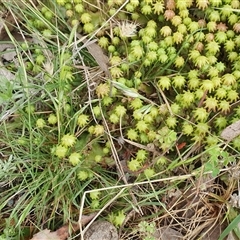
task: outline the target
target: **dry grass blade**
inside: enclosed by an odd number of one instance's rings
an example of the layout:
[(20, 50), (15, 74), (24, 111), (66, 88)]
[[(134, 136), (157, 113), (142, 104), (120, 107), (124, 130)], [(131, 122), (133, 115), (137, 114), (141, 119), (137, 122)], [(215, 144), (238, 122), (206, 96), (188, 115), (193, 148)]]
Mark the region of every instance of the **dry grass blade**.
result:
[[(191, 186), (189, 189), (182, 193), (182, 196), (178, 196), (171, 201), (168, 205), (169, 221), (169, 226), (174, 229), (180, 229), (184, 237), (180, 239), (195, 239), (199, 237), (199, 236), (204, 237), (218, 234), (219, 237), (220, 231), (218, 225), (220, 225), (223, 209), (223, 205), (218, 198), (214, 199), (215, 195), (211, 193), (212, 188), (211, 187), (213, 183), (209, 180), (209, 184), (206, 188), (206, 182), (203, 181), (203, 185), (205, 190), (201, 190), (201, 186), (199, 190)], [(215, 191), (223, 192), (223, 189), (215, 189)], [(167, 219), (167, 215), (161, 220), (166, 221)], [(218, 230), (214, 231), (215, 227)]]
[(82, 41), (85, 45), (87, 49), (92, 56), (95, 60), (101, 69), (105, 74), (106, 76), (110, 78), (111, 76), (108, 68), (108, 64), (109, 60), (107, 56), (104, 53), (101, 47), (94, 42), (92, 41), (90, 41), (83, 36), (79, 34), (77, 34), (77, 37), (82, 40)]

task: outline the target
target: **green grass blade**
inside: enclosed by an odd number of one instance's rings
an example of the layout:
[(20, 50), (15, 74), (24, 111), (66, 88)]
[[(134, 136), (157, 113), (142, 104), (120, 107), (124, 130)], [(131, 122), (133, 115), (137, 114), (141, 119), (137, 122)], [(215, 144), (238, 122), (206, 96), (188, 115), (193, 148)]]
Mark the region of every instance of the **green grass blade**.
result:
[[(238, 227), (238, 225), (240, 222), (240, 213), (228, 226), (222, 233), (219, 238), (218, 240), (222, 240), (233, 230), (237, 227)], [(236, 232), (239, 232), (239, 230), (234, 232), (237, 234)], [(239, 236), (238, 237), (239, 239)]]

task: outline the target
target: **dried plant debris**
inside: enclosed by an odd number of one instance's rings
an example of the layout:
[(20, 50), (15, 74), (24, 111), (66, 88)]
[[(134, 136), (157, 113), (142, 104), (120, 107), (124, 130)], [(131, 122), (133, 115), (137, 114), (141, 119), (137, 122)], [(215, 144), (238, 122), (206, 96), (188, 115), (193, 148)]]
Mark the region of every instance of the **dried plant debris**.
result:
[(6, 11), (6, 12), (1, 13), (0, 20), (0, 40), (4, 39), (7, 35), (7, 33), (6, 29), (8, 28), (9, 31), (11, 31), (15, 28), (14, 27), (15, 20), (13, 16), (10, 12)]
[(90, 41), (83, 36), (79, 34), (77, 34), (78, 38), (82, 40), (82, 42), (87, 45), (85, 45), (87, 49), (92, 56), (98, 64), (102, 71), (105, 73), (106, 77), (111, 77), (108, 67), (109, 60), (107, 56), (104, 53), (102, 48), (97, 44), (93, 41)]
[(46, 239), (51, 240), (61, 240), (61, 237), (57, 235), (57, 232), (50, 232), (50, 230), (46, 229), (45, 229), (41, 231), (35, 235), (34, 236), (31, 240), (48, 240)]
[[(171, 227), (174, 226), (174, 230), (179, 231), (184, 237), (179, 239), (194, 239), (200, 236), (203, 238), (212, 235), (220, 235), (222, 227), (222, 225), (220, 231), (218, 227), (221, 221), (220, 216), (221, 216), (220, 212), (222, 211), (221, 203), (218, 202), (210, 197), (214, 195), (210, 186), (212, 185), (212, 181), (204, 181), (199, 184), (203, 185), (202, 189), (200, 185), (198, 188), (191, 187), (183, 192), (181, 196), (174, 197), (167, 206), (167, 209), (169, 213), (169, 218), (168, 222)], [(165, 217), (162, 222), (165, 223), (166, 219)], [(214, 189), (217, 191), (221, 191), (221, 189)], [(175, 236), (179, 237), (178, 235)]]
[[(79, 224), (75, 224), (70, 227), (68, 224), (66, 224), (57, 230), (53, 232), (52, 233), (49, 229), (45, 229), (35, 234), (31, 240), (64, 240), (68, 238), (69, 236), (69, 230), (73, 230), (71, 231), (76, 232), (80, 228)], [(88, 215), (83, 215), (81, 218), (80, 223), (83, 227), (84, 226), (93, 219), (96, 215), (96, 213), (95, 213)]]
[(240, 208), (240, 196), (238, 194), (234, 193), (230, 196), (229, 204), (233, 207)]
[(210, 225), (207, 226), (202, 232), (203, 237), (200, 239), (205, 240), (211, 240), (218, 239), (221, 234), (222, 230), (223, 232), (224, 226), (222, 223), (218, 222), (216, 224), (212, 226)]

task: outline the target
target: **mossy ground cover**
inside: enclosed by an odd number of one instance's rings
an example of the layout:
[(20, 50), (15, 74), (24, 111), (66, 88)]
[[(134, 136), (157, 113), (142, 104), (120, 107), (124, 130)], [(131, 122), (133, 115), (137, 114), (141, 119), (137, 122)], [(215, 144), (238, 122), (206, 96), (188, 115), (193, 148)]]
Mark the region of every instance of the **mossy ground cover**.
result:
[[(2, 1), (1, 8), (2, 25), (1, 32), (1, 44), (11, 44), (1, 52), (2, 69), (0, 94), (1, 112), (0, 133), (1, 159), (0, 163), (1, 223), (2, 239), (20, 239), (27, 231), (32, 233), (43, 228), (56, 229), (63, 224), (76, 222), (81, 214), (99, 212), (99, 218), (108, 220), (118, 227), (120, 239), (158, 239), (153, 230), (168, 225), (172, 231), (176, 231), (185, 239), (200, 239), (207, 235), (216, 240), (238, 214), (238, 191), (240, 139), (238, 122), (240, 114), (239, 100), (240, 84), (240, 43), (239, 0), (217, 0), (194, 1), (166, 0), (133, 0), (85, 1), (81, 0), (31, 1), (13, 1)], [(14, 57), (5, 57), (12, 52)], [(71, 237), (76, 239), (74, 232)]]

